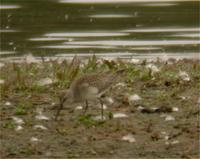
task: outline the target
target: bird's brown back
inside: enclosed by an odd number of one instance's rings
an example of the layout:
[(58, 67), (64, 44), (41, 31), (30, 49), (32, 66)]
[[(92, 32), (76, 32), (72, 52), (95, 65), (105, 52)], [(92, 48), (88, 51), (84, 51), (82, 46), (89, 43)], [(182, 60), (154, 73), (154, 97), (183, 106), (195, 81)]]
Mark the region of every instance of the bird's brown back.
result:
[(97, 88), (99, 93), (103, 92), (107, 89), (112, 85), (117, 82), (120, 76), (123, 72), (122, 70), (121, 70), (114, 73), (110, 72), (98, 73), (94, 73), (86, 74), (81, 77), (73, 82), (70, 88), (74, 94), (74, 96), (78, 96), (77, 97), (82, 95), (82, 93), (85, 93), (82, 86), (84, 85), (88, 85), (90, 87), (95, 87)]

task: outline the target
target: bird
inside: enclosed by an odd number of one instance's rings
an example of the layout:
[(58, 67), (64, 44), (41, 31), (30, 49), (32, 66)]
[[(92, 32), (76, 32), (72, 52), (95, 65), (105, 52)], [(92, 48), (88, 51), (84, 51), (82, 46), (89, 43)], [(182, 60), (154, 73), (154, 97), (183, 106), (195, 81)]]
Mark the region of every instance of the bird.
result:
[(88, 101), (98, 99), (101, 105), (101, 118), (103, 121), (103, 102), (101, 97), (111, 88), (111, 86), (117, 83), (121, 77), (125, 70), (126, 69), (121, 69), (114, 72), (106, 71), (108, 72), (96, 73), (89, 73), (85, 74), (78, 78), (73, 81), (70, 86), (68, 90), (67, 89), (63, 96), (60, 100), (60, 103), (57, 111), (55, 116), (55, 120), (57, 120), (58, 117), (61, 110), (63, 109), (64, 103), (71, 104), (85, 102), (86, 105), (84, 109), (84, 114), (87, 110), (88, 108)]

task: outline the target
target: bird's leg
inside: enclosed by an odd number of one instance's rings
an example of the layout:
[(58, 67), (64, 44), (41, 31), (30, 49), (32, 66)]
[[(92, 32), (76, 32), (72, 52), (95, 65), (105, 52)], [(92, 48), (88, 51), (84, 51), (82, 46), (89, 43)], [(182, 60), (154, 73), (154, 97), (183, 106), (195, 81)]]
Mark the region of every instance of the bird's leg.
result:
[(64, 102), (65, 102), (67, 98), (65, 98), (65, 97), (60, 100), (60, 105), (55, 116), (55, 121), (56, 121), (58, 117), (61, 110), (62, 109), (63, 109)]
[(101, 98), (99, 98), (99, 99), (101, 106), (101, 119), (103, 120), (104, 113), (103, 110), (103, 102)]
[(88, 104), (88, 100), (85, 101), (85, 106), (83, 114), (84, 113), (85, 114), (87, 110), (89, 105)]

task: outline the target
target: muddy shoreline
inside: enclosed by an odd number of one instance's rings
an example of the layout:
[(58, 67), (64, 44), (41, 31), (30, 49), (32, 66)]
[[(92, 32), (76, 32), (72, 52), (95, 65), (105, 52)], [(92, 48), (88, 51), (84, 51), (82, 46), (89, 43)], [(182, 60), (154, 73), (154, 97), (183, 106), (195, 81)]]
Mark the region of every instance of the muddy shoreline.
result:
[[(126, 62), (122, 60), (105, 60), (97, 59), (95, 56), (83, 62), (77, 59), (70, 61), (62, 60), (64, 61), (51, 60), (34, 63), (33, 61), (18, 63), (6, 62), (2, 62), (0, 70), (1, 80), (0, 84), (1, 98), (0, 108), (1, 126), (1, 146), (0, 151), (2, 158), (53, 158), (57, 157), (70, 158), (200, 158), (199, 132), (200, 132), (199, 122), (200, 96), (199, 98), (200, 78), (200, 60), (189, 59), (160, 61), (135, 60)], [(82, 115), (83, 103), (76, 105), (66, 105), (57, 122), (53, 120), (60, 97), (74, 79), (86, 73), (114, 71), (122, 68), (126, 69), (125, 74), (120, 82), (107, 92), (104, 98), (106, 121), (95, 120), (100, 113), (99, 105), (97, 101), (90, 102), (90, 108), (86, 115)]]

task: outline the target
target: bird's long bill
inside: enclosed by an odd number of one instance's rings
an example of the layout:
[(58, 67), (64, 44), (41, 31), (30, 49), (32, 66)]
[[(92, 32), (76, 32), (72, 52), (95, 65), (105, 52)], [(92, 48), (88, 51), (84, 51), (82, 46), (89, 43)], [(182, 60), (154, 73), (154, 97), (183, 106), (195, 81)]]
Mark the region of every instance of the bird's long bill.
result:
[(60, 101), (60, 106), (58, 108), (57, 112), (55, 116), (55, 120), (56, 122), (59, 115), (61, 110), (62, 110), (64, 103), (66, 99), (65, 97), (64, 99)]

